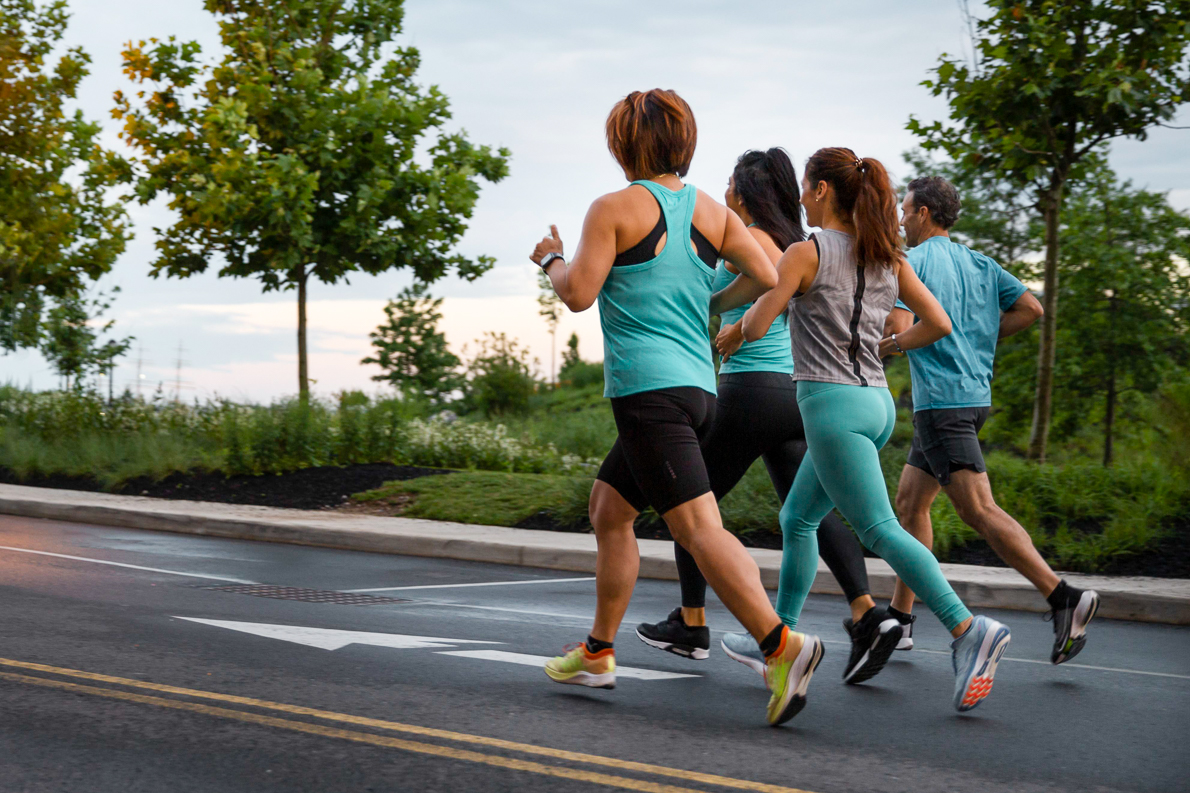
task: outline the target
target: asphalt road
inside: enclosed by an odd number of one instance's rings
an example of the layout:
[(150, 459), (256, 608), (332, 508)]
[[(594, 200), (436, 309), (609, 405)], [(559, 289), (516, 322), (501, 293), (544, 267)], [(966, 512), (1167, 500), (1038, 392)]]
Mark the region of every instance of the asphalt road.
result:
[[(739, 628), (717, 602), (709, 611), (715, 646), (708, 661), (692, 662), (645, 647), (631, 631), (637, 621), (661, 619), (676, 602), (676, 583), (641, 581), (616, 648), (621, 672), (615, 691), (596, 691), (550, 683), (537, 661), (584, 637), (593, 608), (594, 581), (553, 571), (248, 542), (0, 517), (0, 791), (22, 791), (503, 791), (688, 790), (915, 791), (1185, 791), (1190, 774), (1190, 628), (1096, 620), (1088, 647), (1075, 663), (1049, 666), (1050, 626), (1033, 613), (990, 612), (1013, 629), (1013, 641), (990, 698), (969, 715), (953, 712), (948, 635), (926, 612), (917, 624), (915, 651), (898, 654), (881, 675), (861, 687), (843, 686), (839, 677), (848, 651), (839, 621), (847, 614), (841, 597), (811, 596), (803, 626), (826, 639), (827, 655), (812, 684), (807, 709), (782, 729), (764, 722), (766, 695), (761, 679), (717, 650), (718, 634)], [(358, 589), (385, 589), (370, 596), (397, 599), (361, 605), (269, 598), (216, 589), (247, 584), (302, 588), (307, 599)]]

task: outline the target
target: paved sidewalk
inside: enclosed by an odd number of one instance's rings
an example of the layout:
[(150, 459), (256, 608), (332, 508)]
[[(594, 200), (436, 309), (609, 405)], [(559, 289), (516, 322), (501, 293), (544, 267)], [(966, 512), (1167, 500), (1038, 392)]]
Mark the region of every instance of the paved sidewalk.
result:
[[(596, 543), (593, 535), (484, 526), (395, 517), (385, 517), (158, 499), (0, 484), (0, 514), (134, 528), (405, 555), (448, 558), (593, 573), (595, 567)], [(1094, 588), (1102, 595), (1101, 617), (1190, 625), (1190, 580), (1070, 574), (1065, 577), (1077, 586)], [(958, 594), (970, 606), (1042, 612), (1049, 609), (1044, 600), (1022, 576), (1009, 569), (943, 563), (942, 570)], [(677, 580), (671, 542), (640, 540), (641, 577)], [(873, 592), (877, 597), (890, 597), (895, 576), (884, 560), (866, 559)], [(781, 555), (773, 550), (749, 549), (760, 568), (765, 587), (776, 589)], [(842, 593), (821, 560), (813, 593)]]

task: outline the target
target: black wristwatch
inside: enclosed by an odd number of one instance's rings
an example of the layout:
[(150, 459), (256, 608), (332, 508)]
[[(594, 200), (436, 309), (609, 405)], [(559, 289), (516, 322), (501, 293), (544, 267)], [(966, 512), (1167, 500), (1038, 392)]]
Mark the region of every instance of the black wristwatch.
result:
[(564, 256), (560, 253), (554, 252), (550, 252), (543, 257), (539, 265), (544, 272), (552, 262), (558, 259), (562, 259), (564, 262)]

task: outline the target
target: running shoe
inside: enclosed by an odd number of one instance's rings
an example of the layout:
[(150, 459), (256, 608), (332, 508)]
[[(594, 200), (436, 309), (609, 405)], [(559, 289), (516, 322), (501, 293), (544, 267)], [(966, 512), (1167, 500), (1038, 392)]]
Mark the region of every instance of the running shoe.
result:
[(978, 706), (990, 693), (997, 665), (1005, 652), (1010, 641), (1010, 632), (1007, 626), (984, 616), (975, 616), (967, 632), (951, 642), (953, 667), (956, 675), (956, 683), (953, 701), (956, 711), (965, 712)]
[(565, 646), (567, 652), (564, 656), (555, 657), (545, 663), (545, 672), (553, 680), (559, 683), (599, 688), (613, 689), (615, 685), (615, 657), (613, 648), (609, 648), (596, 653), (591, 653), (584, 642)]
[(766, 660), (756, 641), (747, 633), (728, 633), (723, 636), (721, 643), (722, 648), (727, 655), (733, 659), (746, 665), (764, 677), (766, 670)]
[(791, 719), (804, 708), (806, 701), (806, 692), (810, 681), (824, 654), (822, 641), (816, 636), (802, 635), (802, 645), (796, 654), (789, 650), (795, 633), (787, 628), (783, 631), (780, 648), (766, 659), (766, 681), (772, 693), (767, 710), (767, 718), (770, 725), (777, 726)]
[(907, 619), (903, 620), (899, 617), (897, 618), (902, 627), (902, 633), (901, 638), (897, 645), (896, 650), (903, 651), (912, 650), (914, 645), (912, 636), (913, 630), (913, 624), (916, 620), (916, 615), (911, 614), (905, 615)]
[(1069, 595), (1063, 607), (1052, 609), (1049, 616), (1053, 623), (1055, 639), (1050, 661), (1056, 665), (1069, 660), (1077, 655), (1085, 647), (1086, 637), (1086, 628), (1097, 612), (1099, 605), (1099, 596), (1094, 590), (1082, 590), (1066, 585)]
[(848, 684), (858, 684), (870, 679), (881, 671), (901, 639), (902, 627), (899, 621), (890, 615), (884, 607), (875, 606), (869, 609), (857, 624), (848, 619), (844, 621), (844, 626), (848, 631), (852, 645), (851, 654), (843, 672), (843, 681)]
[(656, 624), (642, 623), (637, 626), (636, 634), (641, 641), (652, 647), (684, 657), (700, 660), (709, 658), (710, 634), (709, 628), (705, 626), (689, 627), (683, 621), (680, 607), (673, 610), (665, 620)]

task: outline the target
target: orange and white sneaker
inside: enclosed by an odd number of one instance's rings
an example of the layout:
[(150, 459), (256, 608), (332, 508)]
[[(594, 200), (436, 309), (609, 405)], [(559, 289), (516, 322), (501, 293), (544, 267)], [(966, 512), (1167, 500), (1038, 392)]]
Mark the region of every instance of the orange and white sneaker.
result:
[(1004, 654), (1010, 641), (1010, 632), (1007, 626), (984, 616), (976, 616), (966, 633), (952, 641), (952, 661), (956, 676), (956, 683), (953, 703), (958, 712), (965, 712), (978, 706), (990, 693), (997, 666)]
[(613, 648), (604, 649), (596, 653), (590, 653), (584, 641), (564, 647), (568, 651), (564, 656), (555, 657), (546, 662), (544, 669), (547, 674), (554, 682), (598, 688), (613, 689), (615, 685), (615, 657)]
[[(794, 717), (805, 705), (808, 685), (824, 654), (823, 644), (817, 636), (798, 634), (785, 627), (779, 649), (765, 660), (765, 679), (772, 693), (767, 710), (767, 720), (774, 727)], [(797, 652), (792, 652), (793, 638), (800, 635), (803, 641)]]

